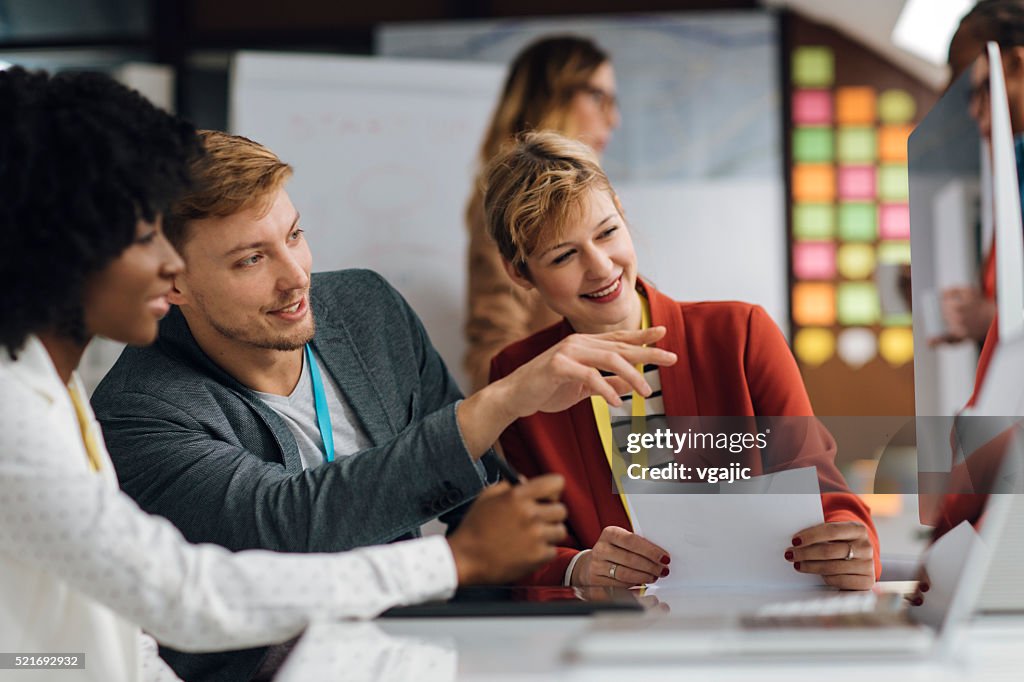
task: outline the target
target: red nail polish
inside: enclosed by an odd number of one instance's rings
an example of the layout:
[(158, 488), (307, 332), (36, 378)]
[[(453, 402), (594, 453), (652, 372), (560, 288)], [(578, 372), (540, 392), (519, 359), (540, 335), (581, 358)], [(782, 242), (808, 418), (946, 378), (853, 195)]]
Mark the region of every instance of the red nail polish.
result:
[(801, 562), (795, 562), (794, 565), (795, 570), (800, 570)]
[(663, 555), (660, 560), (661, 563), (666, 565), (670, 563), (670, 557), (667, 555)]
[(798, 537), (794, 537), (791, 544), (794, 546), (800, 546), (802, 543), (801, 539)]
[(784, 555), (786, 560), (793, 560), (794, 556), (793, 552), (789, 550), (787, 550)]
[(915, 597), (911, 602), (913, 606), (921, 606), (923, 603), (923, 598), (919, 597)]
[(670, 571), (668, 568), (664, 568), (661, 573), (661, 577), (665, 577), (669, 575)]
[(919, 588), (922, 593), (927, 592), (929, 591), (930, 587), (930, 585), (926, 583), (919, 583)]

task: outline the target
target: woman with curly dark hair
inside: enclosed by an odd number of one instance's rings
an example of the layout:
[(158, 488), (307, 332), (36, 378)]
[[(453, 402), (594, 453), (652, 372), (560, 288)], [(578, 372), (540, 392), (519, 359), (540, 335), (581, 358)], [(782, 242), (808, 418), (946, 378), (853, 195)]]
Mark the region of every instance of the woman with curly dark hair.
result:
[(83, 679), (110, 681), (177, 678), (156, 656), (153, 640), (142, 635), (140, 626), (164, 643), (186, 651), (221, 650), (280, 642), (295, 636), (313, 618), (370, 617), (391, 606), (449, 595), (458, 582), (507, 582), (551, 556), (551, 540), (564, 535), (562, 505), (538, 503), (537, 498), (558, 495), (558, 479), (531, 482), (513, 489), (502, 483), (483, 493), (449, 540), (437, 536), (339, 554), (295, 555), (256, 551), (233, 553), (213, 545), (190, 545), (169, 521), (145, 514), (120, 490), (97, 424), (75, 371), (89, 339), (98, 335), (133, 344), (153, 342), (181, 261), (161, 231), (161, 215), (187, 184), (187, 164), (200, 150), (193, 127), (153, 107), (140, 95), (99, 74), (44, 75), (16, 68), (0, 72), (0, 365), (0, 640), (7, 651), (82, 653), (57, 659), (24, 655), (23, 662), (84, 666)]

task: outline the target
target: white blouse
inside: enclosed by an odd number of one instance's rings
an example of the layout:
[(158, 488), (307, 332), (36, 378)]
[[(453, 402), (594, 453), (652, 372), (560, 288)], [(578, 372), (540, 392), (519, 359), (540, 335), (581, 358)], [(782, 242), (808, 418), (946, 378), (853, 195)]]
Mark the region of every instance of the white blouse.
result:
[[(296, 636), (311, 619), (369, 618), (392, 606), (451, 596), (457, 583), (455, 563), (445, 539), (434, 537), (335, 554), (283, 554), (259, 550), (234, 553), (215, 545), (190, 545), (168, 520), (146, 514), (118, 488), (112, 464), (103, 446), (100, 472), (91, 470), (72, 402), (40, 340), (31, 337), (14, 362), (0, 346), (0, 641), (7, 652), (85, 653), (85, 674), (63, 672), (70, 678), (110, 682), (168, 678), (169, 670), (152, 658), (153, 647), (140, 640), (139, 625), (162, 643), (186, 651), (228, 650), (284, 641)], [(89, 409), (92, 428), (99, 429)]]

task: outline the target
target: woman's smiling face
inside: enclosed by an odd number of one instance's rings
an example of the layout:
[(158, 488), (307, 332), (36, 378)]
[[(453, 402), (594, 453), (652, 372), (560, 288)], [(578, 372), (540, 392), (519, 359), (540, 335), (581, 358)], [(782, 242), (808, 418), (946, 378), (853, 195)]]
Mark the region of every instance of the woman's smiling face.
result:
[(154, 341), (157, 335), (158, 322), (169, 310), (168, 296), (173, 288), (174, 277), (183, 270), (183, 261), (164, 236), (160, 217), (154, 222), (137, 221), (135, 241), (102, 270), (88, 277), (84, 285), (83, 302), (84, 318), (87, 333), (134, 345), (145, 345)]
[(550, 308), (567, 318), (578, 333), (601, 333), (625, 329), (637, 329), (640, 325), (640, 304), (636, 288), (636, 256), (628, 228), (616, 202), (609, 191), (591, 189), (585, 196), (577, 215), (564, 228), (558, 242), (543, 246), (527, 258), (527, 274), (518, 273), (509, 265), (510, 274), (517, 283), (527, 288), (536, 288)]

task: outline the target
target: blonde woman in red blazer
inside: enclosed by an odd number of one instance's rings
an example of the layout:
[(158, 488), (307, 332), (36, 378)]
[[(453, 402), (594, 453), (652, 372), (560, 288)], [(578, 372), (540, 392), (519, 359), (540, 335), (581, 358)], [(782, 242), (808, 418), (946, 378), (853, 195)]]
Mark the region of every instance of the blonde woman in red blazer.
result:
[[(552, 132), (526, 134), (488, 166), (485, 208), (489, 231), (502, 254), (510, 276), (517, 285), (535, 290), (564, 320), (504, 349), (492, 362), (491, 381), (497, 380), (574, 333), (604, 333), (640, 329), (643, 298), (648, 302), (651, 326), (665, 329), (656, 345), (678, 355), (674, 366), (657, 368), (666, 415), (761, 417), (813, 417), (813, 412), (797, 367), (780, 331), (760, 306), (734, 302), (683, 303), (672, 300), (638, 278), (635, 253), (619, 200), (591, 150)], [(671, 557), (655, 544), (635, 534), (613, 482), (590, 401), (583, 400), (566, 410), (522, 417), (504, 432), (500, 442), (507, 459), (527, 477), (555, 471), (566, 478), (563, 501), (569, 509), (569, 538), (553, 561), (529, 577), (534, 584), (612, 585), (626, 586), (653, 582), (671, 571)], [(795, 529), (791, 545), (778, 551), (797, 571), (819, 574), (827, 584), (846, 589), (869, 589), (880, 574), (878, 539), (867, 506), (849, 490), (834, 463), (835, 443), (825, 429), (811, 419), (804, 422), (807, 433), (787, 467), (816, 465), (821, 489), (825, 524), (807, 529)]]

